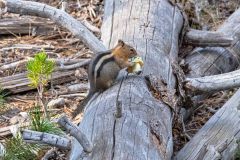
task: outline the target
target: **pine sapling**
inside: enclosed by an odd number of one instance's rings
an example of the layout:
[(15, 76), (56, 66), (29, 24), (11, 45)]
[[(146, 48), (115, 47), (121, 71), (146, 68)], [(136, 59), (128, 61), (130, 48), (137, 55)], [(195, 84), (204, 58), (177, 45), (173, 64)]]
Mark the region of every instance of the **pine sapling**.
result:
[(39, 101), (43, 107), (44, 113), (46, 118), (49, 119), (48, 113), (47, 110), (47, 106), (45, 102), (44, 101), (43, 92), (44, 94), (44, 87), (47, 85), (51, 75), (54, 70), (55, 66), (55, 62), (47, 58), (47, 55), (44, 50), (41, 52), (37, 53), (34, 58), (34, 59), (28, 61), (27, 65), (27, 69), (28, 73), (27, 76), (31, 83), (30, 85), (35, 88), (37, 88), (39, 99)]

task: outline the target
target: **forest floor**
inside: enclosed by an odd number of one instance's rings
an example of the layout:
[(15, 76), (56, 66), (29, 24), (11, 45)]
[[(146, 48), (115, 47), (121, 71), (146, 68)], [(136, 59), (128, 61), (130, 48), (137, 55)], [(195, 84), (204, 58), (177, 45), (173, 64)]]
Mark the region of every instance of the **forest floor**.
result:
[[(25, 60), (33, 56), (43, 48), (50, 58), (61, 59), (73, 59), (78, 60), (91, 58), (92, 53), (81, 41), (77, 39), (67, 30), (53, 24), (53, 32), (48, 32), (47, 34), (35, 35), (29, 30), (29, 34), (18, 34), (10, 32), (4, 35), (0, 34), (0, 67), (17, 62)], [(220, 24), (236, 10), (239, 6), (239, 0), (220, 0), (211, 5), (212, 4), (199, 4), (200, 10), (199, 14), (193, 10), (195, 6), (190, 0), (185, 2), (183, 5), (185, 11), (188, 16), (189, 24), (192, 28), (208, 30), (216, 30)], [(219, 92), (214, 94), (202, 101), (197, 110), (185, 124), (186, 129), (184, 134), (182, 128), (175, 126), (173, 130), (175, 147), (174, 150), (176, 152), (182, 148), (184, 144), (189, 141), (188, 136), (192, 137), (205, 123), (233, 94), (235, 90), (229, 90), (231, 91)], [(24, 113), (28, 113), (31, 108), (35, 106), (37, 93), (36, 89), (25, 92), (7, 96), (4, 105), (0, 105), (0, 141), (3, 142), (8, 138), (1, 135), (1, 128), (19, 123), (25, 120), (18, 117)], [(100, 38), (100, 28), (102, 23), (104, 7), (103, 0), (81, 0), (80, 5), (74, 0), (69, 0), (68, 5), (67, 12), (80, 21), (87, 21), (87, 22), (96, 36)], [(83, 85), (79, 92), (86, 94), (88, 88), (87, 85), (87, 74), (86, 69), (85, 67), (79, 68), (74, 71), (75, 76), (72, 81), (49, 87), (50, 89), (46, 91), (44, 96), (50, 100), (59, 97), (60, 93), (64, 92), (66, 96), (70, 93), (65, 93), (69, 87), (78, 84), (83, 84)], [(65, 102), (64, 104), (50, 109), (51, 117), (57, 117), (63, 113), (65, 113), (70, 117), (71, 113), (78, 102), (82, 100), (85, 96), (72, 96), (69, 98), (63, 95)], [(7, 69), (0, 71), (0, 78), (15, 75), (21, 73), (26, 72), (26, 63), (24, 62)], [(4, 19), (29, 19), (29, 29), (30, 27), (30, 22), (35, 20), (37, 17), (23, 16), (12, 14), (5, 14), (0, 21), (0, 26)], [(61, 8), (61, 1), (49, 0), (39, 0), (38, 2), (45, 3), (58, 8)], [(184, 46), (181, 50), (181, 54), (191, 51), (193, 48), (189, 46)], [(82, 114), (80, 115), (73, 120), (76, 124), (81, 121)], [(65, 155), (58, 157), (58, 159), (65, 159)], [(46, 21), (45, 19), (41, 19), (42, 22)], [(0, 31), (5, 28), (0, 27)], [(6, 26), (6, 31), (9, 30)]]

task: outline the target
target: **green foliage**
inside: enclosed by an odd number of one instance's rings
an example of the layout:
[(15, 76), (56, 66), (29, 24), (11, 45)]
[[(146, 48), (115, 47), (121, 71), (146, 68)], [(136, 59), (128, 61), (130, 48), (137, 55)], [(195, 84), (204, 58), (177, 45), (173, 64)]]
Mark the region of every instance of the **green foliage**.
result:
[(31, 82), (31, 86), (36, 87), (38, 87), (40, 84), (44, 86), (47, 85), (47, 84), (49, 77), (52, 73), (55, 67), (55, 62), (47, 59), (47, 53), (46, 55), (45, 51), (43, 51), (36, 54), (33, 60), (29, 60), (27, 64), (28, 75), (27, 75), (29, 79)]
[(234, 158), (232, 159), (236, 160), (240, 160), (240, 148), (239, 143), (240, 145), (240, 140), (237, 140), (238, 147), (237, 148), (235, 152)]
[(37, 153), (40, 149), (40, 146), (39, 146), (35, 144), (28, 144), (24, 142), (20, 133), (15, 137), (13, 137), (9, 139), (7, 139), (5, 145), (6, 151), (4, 155), (3, 160), (32, 160), (37, 159)]
[(4, 91), (0, 86), (0, 105), (3, 105), (5, 103), (5, 99), (7, 95), (6, 91), (5, 93)]
[(0, 113), (5, 111), (7, 109), (5, 104), (6, 100), (5, 99), (8, 94), (9, 93), (5, 92), (0, 86)]
[(44, 118), (43, 117), (40, 111), (40, 107), (38, 106), (37, 106), (30, 112), (31, 124), (31, 130), (35, 130), (36, 131), (50, 133), (59, 135), (63, 135), (64, 133), (55, 123), (51, 122), (48, 120)]

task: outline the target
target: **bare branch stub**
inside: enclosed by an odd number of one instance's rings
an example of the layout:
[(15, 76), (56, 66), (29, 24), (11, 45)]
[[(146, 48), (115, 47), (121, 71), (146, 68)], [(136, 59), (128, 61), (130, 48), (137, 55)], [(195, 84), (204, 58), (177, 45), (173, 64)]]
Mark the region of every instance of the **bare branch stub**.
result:
[(78, 127), (68, 120), (66, 116), (64, 114), (63, 116), (59, 118), (58, 123), (58, 124), (66, 129), (70, 134), (72, 136), (77, 139), (77, 140), (81, 145), (82, 146), (84, 151), (88, 153), (92, 152), (92, 149), (93, 147), (91, 143), (87, 138), (87, 137)]
[(187, 78), (186, 81), (185, 88), (187, 88), (190, 94), (195, 94), (218, 91), (229, 89), (234, 89), (232, 88), (240, 87), (240, 70), (236, 70), (236, 71), (231, 72), (217, 75), (201, 77), (197, 78)]
[(23, 140), (30, 143), (39, 143), (46, 144), (57, 147), (58, 148), (66, 150), (70, 150), (71, 148), (71, 140), (68, 139), (57, 135), (41, 132), (34, 131), (28, 130), (23, 130), (22, 137), (23, 135)]
[(185, 43), (196, 46), (199, 46), (204, 47), (208, 46), (215, 47), (213, 46), (223, 47), (227, 47), (231, 46), (234, 39), (231, 37), (222, 33), (223, 32), (209, 31), (204, 31), (192, 29), (190, 29), (185, 35)]

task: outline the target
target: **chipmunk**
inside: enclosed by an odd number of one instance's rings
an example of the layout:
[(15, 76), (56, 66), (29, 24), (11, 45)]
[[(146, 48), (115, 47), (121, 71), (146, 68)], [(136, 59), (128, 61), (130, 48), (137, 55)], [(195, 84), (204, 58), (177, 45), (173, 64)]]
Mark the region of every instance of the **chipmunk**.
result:
[(114, 82), (117, 77), (119, 72), (121, 69), (130, 67), (134, 66), (134, 63), (130, 61), (130, 59), (136, 56), (137, 56), (137, 54), (136, 50), (132, 47), (126, 44), (121, 40), (118, 40), (118, 44), (113, 49), (103, 52), (97, 54), (91, 61), (88, 68), (88, 77), (90, 84), (90, 88), (89, 92), (87, 96), (80, 104), (77, 108), (72, 114), (73, 118), (77, 116), (76, 115), (82, 111), (84, 107), (96, 92), (101, 92), (107, 89), (112, 86)]

